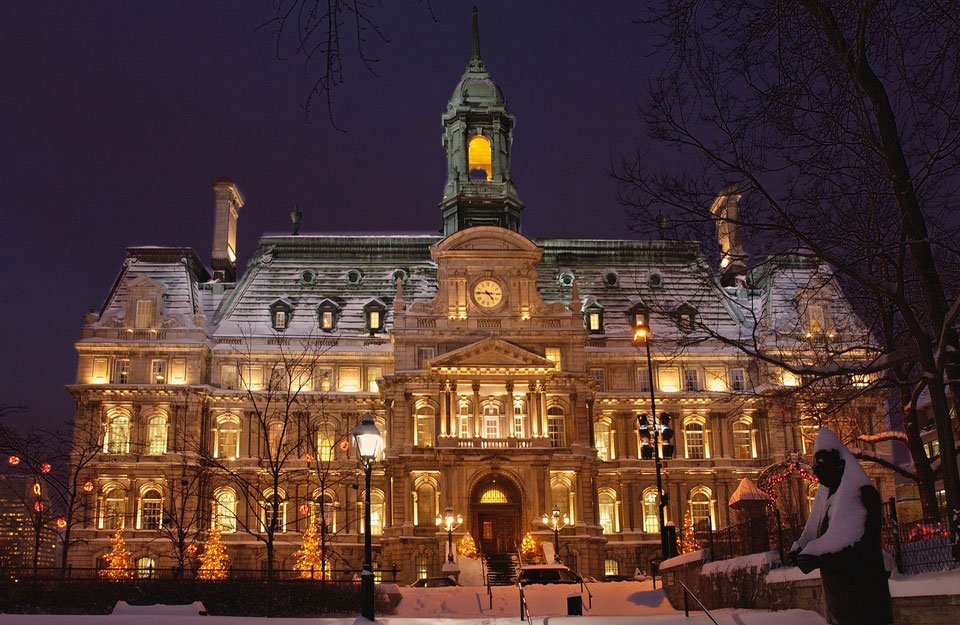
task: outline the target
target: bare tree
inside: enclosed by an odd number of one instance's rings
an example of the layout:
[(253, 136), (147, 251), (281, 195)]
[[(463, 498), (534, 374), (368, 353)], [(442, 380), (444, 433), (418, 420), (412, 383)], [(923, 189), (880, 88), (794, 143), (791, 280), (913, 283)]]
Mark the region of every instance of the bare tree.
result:
[[(640, 230), (658, 229), (666, 236), (703, 238), (717, 226), (716, 193), (741, 196), (738, 211), (721, 220), (741, 233), (755, 255), (764, 256), (793, 251), (832, 268), (837, 284), (864, 320), (870, 340), (856, 347), (869, 357), (849, 358), (844, 345), (828, 367), (798, 365), (767, 350), (757, 352), (759, 358), (802, 376), (882, 375), (870, 384), (895, 391), (926, 512), (937, 510), (932, 493), (934, 469), (922, 448), (915, 422), (916, 401), (926, 389), (934, 412), (942, 458), (939, 462), (951, 511), (960, 511), (960, 495), (950, 408), (960, 403), (960, 374), (956, 320), (960, 304), (953, 286), (958, 273), (955, 198), (960, 162), (960, 73), (955, 2), (877, 1), (831, 5), (818, 0), (709, 2), (664, 0), (646, 21), (658, 30), (664, 65), (641, 112), (652, 140), (676, 150), (693, 167), (665, 167), (642, 149), (616, 169), (623, 197)], [(730, 277), (739, 260), (720, 250)]]
[(184, 451), (180, 453), (176, 473), (169, 478), (170, 497), (159, 530), (162, 537), (168, 542), (176, 560), (174, 575), (177, 579), (182, 578), (192, 557), (194, 548), (204, 534), (204, 500), (208, 493), (209, 473), (207, 464), (189, 452), (185, 446)]

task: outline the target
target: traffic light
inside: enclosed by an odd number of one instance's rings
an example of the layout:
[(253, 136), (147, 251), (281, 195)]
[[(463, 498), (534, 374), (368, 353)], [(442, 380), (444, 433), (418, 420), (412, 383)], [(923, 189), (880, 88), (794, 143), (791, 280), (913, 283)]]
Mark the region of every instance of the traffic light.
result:
[(642, 440), (642, 443), (640, 451), (642, 460), (649, 460), (653, 458), (653, 447), (651, 443), (651, 433), (650, 420), (648, 414), (641, 414), (639, 417), (639, 433)]
[(675, 453), (675, 445), (673, 444), (674, 432), (670, 425), (671, 414), (664, 412), (660, 414), (660, 436), (662, 440), (662, 457), (665, 459), (673, 458)]

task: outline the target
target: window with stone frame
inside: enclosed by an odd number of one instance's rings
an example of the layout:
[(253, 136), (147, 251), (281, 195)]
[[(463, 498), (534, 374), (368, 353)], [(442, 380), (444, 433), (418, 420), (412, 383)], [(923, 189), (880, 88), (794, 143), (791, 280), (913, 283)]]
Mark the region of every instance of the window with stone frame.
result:
[(117, 384), (127, 384), (130, 380), (130, 360), (127, 358), (117, 358), (114, 363), (114, 373), (112, 383)]
[(101, 501), (101, 511), (99, 522), (100, 529), (113, 530), (125, 526), (127, 496), (125, 491), (121, 488), (117, 486), (109, 486), (104, 489)]
[(220, 459), (235, 459), (239, 457), (240, 453), (240, 419), (233, 415), (227, 414), (217, 418), (214, 434), (214, 457)]
[(124, 413), (115, 413), (108, 416), (107, 426), (104, 438), (104, 452), (110, 454), (125, 454), (130, 453), (131, 423), (129, 416)]
[(752, 421), (746, 417), (742, 417), (733, 422), (731, 430), (732, 434), (733, 454), (736, 459), (751, 459), (757, 457), (755, 446), (755, 439), (753, 425)]
[(139, 521), (138, 528), (142, 530), (160, 530), (162, 525), (163, 503), (163, 499), (159, 490), (155, 488), (149, 488), (142, 493), (140, 500)]
[(151, 359), (151, 370), (150, 383), (163, 384), (166, 382), (167, 368), (167, 363), (166, 359)]
[(552, 447), (566, 447), (565, 423), (566, 415), (564, 409), (560, 406), (548, 406), (547, 413), (548, 436)]
[(657, 491), (651, 488), (644, 491), (642, 497), (642, 516), (643, 532), (652, 534), (659, 532), (659, 515)]
[(699, 420), (690, 419), (685, 422), (683, 431), (684, 437), (685, 457), (688, 459), (701, 460), (706, 458), (706, 449), (705, 430), (704, 423)]
[(236, 515), (237, 507), (237, 499), (236, 494), (231, 488), (220, 488), (214, 491), (213, 508), (211, 519), (212, 526), (217, 528), (223, 533), (234, 533), (237, 529), (237, 519)]
[(700, 391), (701, 389), (699, 374), (699, 370), (694, 367), (686, 367), (683, 369), (684, 379), (684, 391)]
[(165, 454), (167, 451), (167, 443), (168, 421), (166, 414), (154, 414), (147, 419), (147, 454), (154, 456)]
[(421, 447), (433, 447), (435, 443), (435, 429), (436, 411), (434, 407), (427, 403), (422, 403), (416, 409), (416, 413), (415, 417), (416, 423), (416, 436), (415, 445)]
[(729, 368), (730, 390), (734, 392), (742, 392), (746, 390), (746, 376), (744, 368)]
[(134, 329), (149, 329), (154, 326), (155, 308), (155, 300), (151, 299), (138, 299), (135, 305), (135, 312)]

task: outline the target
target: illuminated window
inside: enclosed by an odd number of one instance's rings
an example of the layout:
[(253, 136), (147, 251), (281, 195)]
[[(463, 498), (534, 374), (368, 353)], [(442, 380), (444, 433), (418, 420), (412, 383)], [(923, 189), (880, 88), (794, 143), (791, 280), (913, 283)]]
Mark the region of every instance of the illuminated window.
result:
[(604, 574), (607, 576), (615, 576), (619, 575), (619, 561), (612, 559), (605, 559), (604, 564)]
[(558, 406), (550, 406), (547, 411), (547, 416), (548, 434), (552, 447), (564, 447), (566, 443), (565, 438), (565, 413), (562, 407)]
[(564, 481), (553, 481), (551, 485), (551, 493), (553, 505), (559, 508), (561, 519), (566, 515), (571, 526), (575, 523), (572, 506), (573, 493), (570, 485)]
[(279, 459), (283, 453), (283, 447), (285, 435), (285, 430), (284, 423), (280, 421), (273, 421), (268, 424), (267, 431), (267, 454), (269, 458)]
[(806, 313), (807, 321), (807, 334), (810, 336), (817, 336), (823, 334), (826, 328), (824, 307), (820, 305), (812, 305), (807, 307)]
[(101, 503), (101, 511), (99, 527), (103, 529), (115, 530), (124, 526), (126, 502), (126, 494), (124, 490), (118, 487), (108, 487), (104, 492)]
[(468, 173), (470, 180), (475, 180), (488, 181), (492, 180), (492, 149), (490, 140), (481, 135), (475, 135), (470, 140), (468, 144)]
[(95, 384), (104, 384), (108, 382), (109, 362), (109, 358), (103, 357), (95, 357), (93, 360), (91, 382)]
[(167, 364), (166, 360), (160, 359), (153, 359), (151, 362), (151, 375), (150, 379), (152, 383), (163, 384), (166, 380), (166, 370)]
[(162, 496), (159, 490), (151, 488), (145, 491), (141, 496), (138, 523), (138, 528), (144, 530), (157, 530), (161, 529), (162, 519), (163, 501)]
[(240, 423), (238, 418), (232, 415), (222, 415), (217, 420), (214, 435), (214, 457), (220, 459), (235, 459), (239, 457), (240, 445)]
[(606, 461), (612, 459), (611, 450), (611, 432), (610, 423), (604, 419), (596, 422), (594, 426), (595, 444), (599, 459)]
[(513, 433), (515, 437), (520, 438), (525, 437), (526, 405), (522, 400), (516, 400), (514, 404)]
[(724, 392), (728, 390), (726, 380), (725, 369), (721, 367), (709, 367), (705, 369), (706, 377), (706, 387), (708, 391), (717, 392)]
[(147, 451), (148, 455), (161, 455), (167, 452), (167, 417), (164, 415), (154, 415), (149, 418), (147, 424)]
[(308, 392), (312, 391), (312, 372), (310, 368), (305, 366), (294, 366), (289, 369), (290, 379), (290, 390), (295, 393)]
[(712, 499), (712, 491), (706, 487), (698, 487), (691, 491), (689, 503), (692, 524), (694, 529), (700, 531), (708, 529), (715, 529), (714, 510)]
[(598, 311), (591, 311), (587, 313), (587, 328), (592, 333), (603, 333), (602, 313)]
[(378, 299), (373, 299), (364, 304), (364, 312), (366, 321), (365, 326), (366, 331), (372, 334), (384, 331), (384, 319), (386, 308), (384, 304)]
[(733, 368), (729, 370), (730, 382), (730, 387), (733, 392), (742, 392), (746, 390), (746, 378), (744, 369), (740, 368)]
[(274, 314), (274, 328), (278, 330), (286, 329), (287, 325), (287, 315), (286, 311), (282, 310), (277, 310)]
[(147, 329), (152, 328), (154, 316), (154, 306), (155, 304), (153, 300), (139, 300), (136, 302), (135, 323), (135, 329)]
[(680, 390), (680, 373), (678, 367), (658, 367), (657, 371), (659, 379), (659, 389), (664, 392), (676, 392)]
[(319, 324), (322, 331), (329, 332), (333, 331), (335, 328), (340, 309), (336, 303), (328, 299), (324, 299), (319, 306)]
[(339, 383), (338, 390), (341, 392), (357, 392), (361, 391), (361, 367), (339, 367)]
[(130, 366), (130, 360), (122, 358), (116, 360), (114, 364), (114, 375), (112, 380), (114, 384), (126, 384), (129, 382)]
[(117, 414), (109, 417), (105, 435), (104, 446), (105, 453), (116, 454), (122, 454), (129, 453), (130, 441), (130, 418), (124, 414)]
[(172, 359), (170, 367), (170, 384), (184, 384), (186, 381), (186, 359)]
[(414, 564), (417, 580), (429, 578), (429, 557), (424, 554), (418, 554), (415, 558), (415, 564)]
[(780, 369), (779, 382), (781, 386), (788, 387), (796, 387), (800, 385), (801, 381), (800, 376), (786, 369)]
[[(377, 536), (382, 535), (384, 524), (384, 516), (385, 510), (383, 493), (376, 489), (371, 491), (371, 516), (371, 535)], [(361, 493), (358, 503), (359, 515), (358, 531), (361, 535), (365, 532), (364, 522), (365, 524), (363, 505), (364, 507), (365, 493)]]
[[(325, 462), (333, 461), (335, 454), (334, 448), (335, 441), (332, 435), (325, 431), (317, 432), (316, 441), (317, 448), (316, 453), (318, 461)], [(322, 426), (321, 430), (327, 430), (329, 426)]]
[(701, 421), (689, 420), (684, 425), (685, 458), (690, 459), (706, 459), (705, 431), (704, 425)]
[(433, 447), (435, 435), (435, 422), (436, 412), (432, 405), (426, 404), (422, 404), (416, 408), (416, 429), (415, 433), (416, 437), (414, 444), (421, 447)]
[(495, 402), (488, 402), (483, 407), (483, 423), (484, 427), (483, 432), (485, 438), (500, 438), (500, 406)]
[(608, 490), (599, 492), (598, 499), (599, 523), (604, 534), (612, 534), (619, 531), (619, 520), (617, 517), (617, 503), (615, 493)]
[(746, 418), (741, 418), (734, 422), (732, 426), (732, 433), (734, 457), (738, 459), (749, 459), (757, 457), (754, 438), (754, 431), (750, 419)]
[(684, 380), (684, 390), (689, 391), (700, 391), (699, 371), (694, 368), (683, 368)]
[(370, 392), (375, 393), (379, 392), (379, 383), (378, 381), (383, 375), (381, 367), (367, 366), (367, 387)]
[(263, 367), (260, 365), (245, 365), (240, 368), (240, 381), (242, 388), (252, 391), (262, 390), (263, 386)]
[(482, 493), (479, 502), (483, 504), (498, 503), (509, 503), (509, 499), (503, 490), (496, 486), (490, 486)]
[(659, 532), (659, 515), (657, 499), (657, 493), (655, 489), (648, 489), (644, 491), (642, 498), (643, 531), (646, 533), (655, 533)]
[(137, 559), (135, 563), (137, 577), (143, 579), (149, 579), (154, 576), (156, 568), (156, 561), (152, 558), (144, 556)]
[(471, 407), (469, 400), (461, 400), (458, 404), (458, 408), (459, 438), (470, 438), (472, 435), (470, 431)]
[(545, 350), (545, 356), (547, 360), (549, 360), (555, 364), (558, 370), (562, 368), (561, 355), (561, 349), (557, 347), (547, 347)]
[(237, 527), (236, 509), (237, 503), (236, 493), (231, 488), (220, 488), (215, 491), (213, 504), (212, 525), (224, 533), (231, 533), (236, 531)]
[(333, 371), (329, 368), (320, 368), (315, 372), (316, 386), (322, 392), (330, 392), (334, 386), (333, 383)]
[(287, 516), (287, 502), (283, 490), (275, 491), (269, 489), (263, 492), (263, 499), (260, 503), (261, 511), (261, 515), (260, 519), (262, 532), (267, 532), (269, 528), (273, 526), (275, 532), (286, 532)]
[(639, 391), (648, 393), (650, 390), (650, 372), (648, 368), (645, 367), (637, 369), (637, 375), (638, 387)]
[(335, 533), (338, 528), (337, 510), (338, 506), (332, 494), (328, 492), (322, 494), (317, 490), (313, 497), (310, 516), (310, 523), (319, 527), (326, 526), (326, 530), (331, 533)]
[(416, 486), (414, 497), (414, 510), (416, 514), (415, 524), (422, 526), (433, 526), (438, 512), (438, 492), (435, 484), (426, 479)]

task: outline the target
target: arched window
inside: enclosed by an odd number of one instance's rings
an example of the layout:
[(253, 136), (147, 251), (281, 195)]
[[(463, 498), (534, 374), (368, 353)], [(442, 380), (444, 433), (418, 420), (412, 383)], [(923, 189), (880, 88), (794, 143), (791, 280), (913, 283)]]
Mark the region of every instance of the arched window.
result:
[(484, 504), (495, 503), (509, 503), (509, 499), (505, 491), (497, 486), (491, 485), (482, 493), (479, 499), (479, 503)]
[(524, 438), (526, 435), (526, 417), (527, 413), (526, 408), (526, 403), (521, 400), (514, 401), (513, 416), (513, 435), (518, 438)]
[(147, 451), (148, 455), (161, 455), (167, 452), (167, 418), (165, 414), (155, 414), (148, 419), (147, 426)]
[(707, 458), (706, 440), (704, 422), (698, 419), (688, 419), (684, 424), (684, 437), (685, 457), (688, 459), (703, 459)]
[(597, 452), (600, 459), (605, 461), (613, 459), (613, 443), (610, 422), (606, 419), (602, 419), (594, 424), (595, 443)]
[(608, 489), (599, 491), (598, 500), (599, 522), (604, 534), (612, 534), (620, 531), (620, 526), (616, 493)]
[(236, 531), (237, 527), (237, 520), (236, 516), (237, 504), (237, 498), (235, 492), (229, 488), (219, 488), (214, 493), (212, 524), (224, 533), (231, 533)]
[(104, 439), (104, 449), (105, 453), (116, 454), (122, 454), (129, 453), (130, 439), (130, 420), (129, 416), (123, 413), (119, 413), (109, 416)]
[[(285, 493), (282, 489), (275, 492), (271, 489), (267, 489), (263, 494), (263, 498), (260, 503), (261, 511), (261, 532), (267, 532), (274, 520), (274, 512), (276, 512), (276, 532), (286, 532), (287, 514), (287, 503)], [(273, 509), (276, 504), (276, 511)]]
[(566, 445), (565, 432), (565, 414), (564, 410), (561, 406), (555, 405), (547, 408), (547, 417), (548, 433), (552, 447), (563, 447)]
[(643, 531), (646, 533), (659, 533), (659, 516), (657, 491), (651, 488), (643, 491), (642, 499)]
[(414, 495), (415, 499), (415, 524), (422, 526), (433, 526), (438, 512), (438, 491), (436, 485), (429, 480), (425, 479), (416, 484)]
[[(380, 490), (375, 489), (371, 491), (371, 535), (382, 536), (385, 516), (384, 495)], [(361, 493), (361, 498), (358, 503), (359, 515), (360, 513), (359, 522), (357, 526), (360, 534), (364, 534), (364, 512), (363, 507), (364, 503), (364, 493)]]
[(416, 408), (416, 436), (415, 445), (422, 447), (433, 447), (435, 438), (435, 420), (436, 412), (433, 406), (427, 403), (423, 403)]
[(123, 488), (115, 485), (109, 485), (104, 488), (101, 503), (100, 528), (113, 530), (123, 527), (125, 518), (127, 496)]
[(428, 555), (423, 553), (415, 555), (414, 562), (414, 566), (417, 578), (418, 579), (425, 579), (429, 577), (430, 559)]
[(156, 567), (156, 560), (150, 557), (144, 556), (137, 559), (135, 563), (136, 573), (136, 577), (143, 579), (150, 579), (155, 575)]
[(470, 401), (466, 399), (461, 399), (458, 403), (458, 417), (459, 437), (462, 438), (472, 438), (472, 434), (470, 430), (470, 421), (472, 413), (472, 407)]
[(733, 454), (736, 459), (749, 459), (758, 457), (755, 444), (755, 431), (751, 420), (745, 416), (732, 423)]
[(310, 523), (320, 527), (323, 523), (329, 533), (336, 533), (338, 530), (338, 521), (337, 514), (339, 506), (332, 493), (328, 492), (322, 493), (318, 490), (313, 493), (311, 505)]
[(240, 421), (235, 415), (221, 415), (217, 420), (214, 435), (214, 457), (221, 459), (236, 459), (240, 454)]
[(483, 404), (483, 438), (500, 438), (500, 404), (495, 401), (489, 401)]
[(316, 435), (316, 457), (319, 462), (329, 462), (335, 459), (335, 440), (332, 432), (332, 428), (326, 425), (321, 425)]
[(137, 527), (143, 530), (157, 530), (161, 529), (162, 523), (163, 499), (160, 490), (156, 488), (151, 487), (144, 490), (141, 495), (139, 504)]
[(551, 485), (551, 492), (553, 505), (558, 507), (560, 511), (561, 519), (564, 515), (568, 516), (570, 525), (575, 524), (575, 518), (573, 504), (573, 494), (571, 486), (566, 480), (555, 480)]
[(492, 150), (490, 140), (482, 135), (475, 135), (469, 140), (468, 147), (468, 175), (471, 180), (475, 180), (488, 181), (492, 180)]
[(715, 529), (714, 508), (712, 492), (709, 488), (701, 486), (693, 489), (690, 494), (690, 498), (689, 502), (692, 524), (695, 530)]

